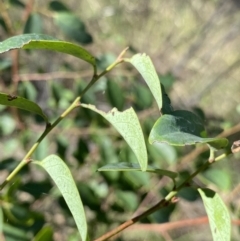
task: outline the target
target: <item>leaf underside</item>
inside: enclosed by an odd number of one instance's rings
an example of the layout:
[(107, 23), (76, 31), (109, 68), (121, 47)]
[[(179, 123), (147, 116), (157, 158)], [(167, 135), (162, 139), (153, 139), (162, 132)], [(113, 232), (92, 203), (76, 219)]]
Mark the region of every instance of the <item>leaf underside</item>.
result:
[(110, 111), (107, 113), (97, 109), (94, 105), (81, 104), (82, 107), (90, 109), (100, 114), (101, 115), (113, 125), (122, 136), (131, 148), (136, 156), (139, 163), (142, 171), (146, 171), (148, 159), (147, 158), (147, 152), (144, 138), (141, 126), (140, 125), (138, 118), (133, 108), (130, 108), (122, 112), (120, 112), (115, 108), (114, 108)]
[[(141, 168), (139, 164), (137, 163), (119, 162), (121, 163), (114, 163), (108, 164), (98, 169), (98, 171), (141, 171)], [(166, 170), (156, 168), (150, 165), (148, 165), (146, 171), (146, 172), (150, 172), (159, 174), (163, 176), (167, 176), (173, 179), (177, 177), (178, 175), (177, 173)]]
[(201, 196), (208, 216), (211, 230), (213, 238), (214, 241), (230, 241), (231, 237), (231, 222), (229, 213), (224, 203), (218, 194), (213, 191), (209, 189), (201, 189), (199, 188), (198, 190)]
[(54, 181), (62, 194), (72, 214), (78, 228), (80, 234), (83, 241), (87, 241), (87, 226), (85, 214), (82, 202), (77, 188), (70, 171), (69, 169), (62, 159), (55, 155), (51, 155), (42, 160), (43, 161), (38, 161), (32, 162), (39, 165), (43, 167), (48, 173)]
[(136, 54), (130, 59), (123, 59), (126, 61), (131, 63), (139, 72), (140, 73), (147, 84), (155, 99), (157, 103), (159, 110), (163, 109), (162, 108), (162, 94), (161, 90), (160, 81), (157, 74), (154, 66), (150, 58), (150, 57), (145, 54)]

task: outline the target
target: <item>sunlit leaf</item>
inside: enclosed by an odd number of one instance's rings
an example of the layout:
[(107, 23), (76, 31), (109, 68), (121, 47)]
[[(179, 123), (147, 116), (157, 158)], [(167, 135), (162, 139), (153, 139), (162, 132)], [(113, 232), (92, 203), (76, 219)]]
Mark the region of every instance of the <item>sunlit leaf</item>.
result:
[[(108, 164), (98, 169), (98, 171), (141, 171), (141, 168), (139, 164), (137, 163), (119, 162), (121, 163), (114, 163)], [(178, 174), (174, 172), (166, 170), (156, 168), (150, 165), (148, 165), (146, 171), (146, 172), (150, 172), (159, 174), (163, 176), (167, 176), (173, 179), (176, 178)]]
[(32, 113), (39, 115), (44, 118), (45, 121), (48, 122), (48, 118), (47, 117), (43, 112), (41, 108), (35, 103), (31, 101), (21, 97), (7, 94), (5, 93), (0, 93), (0, 104), (2, 105), (14, 107), (31, 112)]
[(164, 115), (159, 118), (154, 125), (152, 129), (149, 138), (150, 145), (156, 142), (164, 142), (176, 146), (193, 145), (197, 143), (206, 143), (215, 148), (220, 149), (226, 147), (228, 143), (228, 140), (224, 138), (204, 138), (200, 137), (205, 133), (204, 127), (200, 119), (194, 114), (188, 111), (180, 111), (175, 111), (170, 114), (172, 115)]
[(157, 74), (153, 64), (150, 58), (150, 57), (145, 54), (136, 54), (130, 59), (125, 59), (125, 61), (130, 62), (139, 72), (142, 76), (149, 87), (158, 105), (160, 111), (162, 108), (162, 94), (161, 90), (160, 81)]
[(83, 241), (87, 241), (87, 226), (85, 214), (82, 202), (77, 188), (70, 171), (66, 164), (64, 163), (62, 159), (55, 155), (51, 155), (40, 161), (33, 162), (43, 167), (49, 174), (56, 184), (63, 196), (72, 214), (78, 228), (78, 229)]
[(199, 188), (198, 190), (203, 200), (204, 205), (208, 216), (212, 234), (213, 238), (214, 241), (230, 241), (231, 237), (231, 222), (229, 213), (224, 203), (218, 194), (213, 191), (209, 189), (201, 189)]
[(115, 108), (114, 108), (110, 111), (107, 113), (97, 109), (94, 105), (81, 104), (81, 106), (92, 110), (100, 114), (112, 124), (122, 136), (129, 145), (135, 154), (141, 167), (141, 171), (146, 171), (148, 159), (147, 158), (147, 154), (145, 142), (142, 130), (137, 116), (133, 108), (130, 108), (122, 112), (120, 112)]
[(69, 42), (61, 41), (57, 39), (47, 35), (39, 34), (22, 34), (24, 35), (20, 35), (9, 38), (2, 42), (0, 42), (0, 53), (3, 53), (13, 49), (43, 49), (55, 51), (64, 53), (72, 55), (85, 61), (91, 64), (91, 65), (95, 66), (96, 64), (95, 58), (86, 50), (80, 46)]

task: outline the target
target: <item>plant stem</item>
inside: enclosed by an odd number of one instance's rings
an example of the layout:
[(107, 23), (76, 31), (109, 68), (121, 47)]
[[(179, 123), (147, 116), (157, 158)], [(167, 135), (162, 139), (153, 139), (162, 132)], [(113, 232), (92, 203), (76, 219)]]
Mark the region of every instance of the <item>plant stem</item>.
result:
[(6, 184), (10, 182), (13, 178), (25, 165), (29, 163), (31, 159), (30, 158), (41, 142), (56, 125), (63, 119), (75, 108), (79, 106), (80, 97), (77, 97), (72, 104), (68, 107), (66, 111), (64, 111), (52, 125), (47, 125), (45, 130), (34, 145), (31, 148), (19, 164), (6, 179), (2, 184), (0, 187), (0, 191), (1, 190), (6, 186)]
[(155, 205), (141, 214), (125, 222), (117, 227), (111, 231), (94, 240), (95, 241), (104, 241), (112, 237), (125, 229), (130, 226), (144, 218), (158, 210), (171, 204), (175, 202), (174, 199), (179, 191), (184, 187), (199, 173), (217, 161), (221, 160), (222, 159), (231, 154), (230, 152), (227, 152), (223, 154), (214, 159), (216, 160), (212, 162), (207, 161), (202, 165), (193, 173), (180, 184), (177, 188), (169, 193), (165, 198), (160, 201)]
[(55, 120), (53, 124), (48, 123), (45, 130), (36, 142), (27, 153), (20, 163), (18, 165), (9, 175), (5, 180), (0, 186), (0, 191), (7, 185), (22, 168), (31, 161), (31, 156), (37, 148), (41, 142), (51, 131), (60, 122), (75, 108), (80, 106), (80, 101), (81, 97), (85, 94), (94, 83), (104, 75), (108, 72), (110, 71), (120, 63), (123, 61), (122, 58), (123, 54), (126, 52), (127, 48), (126, 49), (122, 51), (114, 63), (113, 63), (102, 72), (98, 76), (96, 72), (96, 67), (94, 67), (94, 74), (91, 81), (90, 82), (82, 92), (80, 96), (78, 96), (68, 108)]

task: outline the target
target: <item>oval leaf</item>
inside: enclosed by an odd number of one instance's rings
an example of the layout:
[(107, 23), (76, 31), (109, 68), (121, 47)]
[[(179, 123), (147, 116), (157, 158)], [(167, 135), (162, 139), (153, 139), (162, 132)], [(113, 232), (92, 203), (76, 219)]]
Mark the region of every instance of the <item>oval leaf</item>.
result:
[(230, 241), (231, 235), (231, 222), (229, 213), (224, 203), (218, 194), (213, 191), (209, 189), (201, 189), (199, 188), (198, 190), (201, 196), (208, 216), (211, 230), (213, 238), (214, 241)]
[(50, 36), (42, 34), (22, 34), (24, 35), (20, 35), (9, 38), (2, 42), (0, 42), (0, 53), (3, 53), (13, 49), (45, 49), (64, 53), (69, 54), (76, 57), (81, 59), (89, 63), (95, 67), (96, 66), (96, 62), (94, 57), (86, 50), (80, 46), (68, 42), (62, 41), (59, 40)]
[(70, 171), (66, 164), (64, 163), (62, 159), (55, 155), (50, 155), (43, 160), (41, 161), (37, 161), (33, 162), (43, 167), (49, 174), (56, 184), (63, 196), (72, 214), (78, 228), (80, 234), (83, 241), (87, 241), (87, 226), (86, 219), (82, 202), (77, 188)]
[(215, 148), (220, 149), (226, 147), (228, 144), (228, 140), (224, 138), (202, 138), (201, 135), (204, 135), (205, 130), (203, 125), (200, 120), (195, 114), (188, 111), (175, 111), (170, 115), (164, 115), (159, 118), (154, 125), (152, 129), (149, 138), (150, 145), (156, 142), (165, 142), (171, 145), (176, 146), (193, 145), (197, 143), (206, 143)]
[(41, 108), (35, 103), (29, 100), (22, 97), (10, 95), (5, 93), (0, 93), (0, 104), (2, 105), (14, 107), (28, 111), (33, 113), (39, 115), (44, 118), (45, 121), (48, 122), (48, 118), (47, 117), (43, 112)]
[(150, 58), (150, 57), (145, 54), (136, 54), (130, 59), (123, 59), (126, 61), (131, 63), (139, 72), (142, 76), (149, 87), (155, 99), (160, 111), (162, 108), (162, 94), (161, 90), (160, 81), (157, 74), (153, 64)]
[(133, 108), (130, 108), (122, 112), (120, 112), (115, 108), (114, 108), (110, 111), (107, 113), (97, 109), (94, 105), (81, 104), (81, 106), (92, 110), (100, 114), (112, 124), (122, 136), (129, 145), (133, 151), (136, 156), (141, 167), (141, 171), (146, 171), (148, 159), (147, 158), (147, 152), (144, 138), (141, 126), (140, 125), (138, 118)]
[[(114, 163), (108, 164), (98, 169), (98, 171), (141, 171), (141, 168), (139, 164), (138, 163), (134, 163), (123, 162), (119, 163)], [(148, 165), (146, 171), (146, 172), (150, 172), (159, 174), (162, 176), (167, 176), (173, 179), (175, 179), (178, 175), (177, 173), (170, 171), (156, 168), (152, 166)]]

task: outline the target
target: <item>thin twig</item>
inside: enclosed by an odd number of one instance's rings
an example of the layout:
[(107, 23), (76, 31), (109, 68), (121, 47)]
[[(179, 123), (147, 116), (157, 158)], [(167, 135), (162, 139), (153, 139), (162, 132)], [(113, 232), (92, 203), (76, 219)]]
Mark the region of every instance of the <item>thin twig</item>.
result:
[[(208, 150), (208, 148), (205, 144), (204, 146), (200, 146), (196, 148), (192, 151), (186, 155), (182, 158), (180, 159), (179, 163), (176, 168), (178, 170), (180, 170), (191, 161), (193, 160), (202, 153)], [(227, 137), (236, 133), (240, 131), (240, 123), (238, 123), (238, 124), (229, 129), (225, 130), (216, 137), (220, 137), (219, 138)]]
[[(199, 218), (181, 220), (179, 221), (169, 222), (161, 224), (136, 224), (129, 228), (128, 231), (140, 230), (145, 231), (150, 231), (160, 233), (167, 231), (184, 228), (185, 227), (197, 226), (200, 225), (207, 224), (209, 223), (207, 215), (202, 217), (197, 217)], [(232, 220), (232, 224), (238, 226), (240, 226), (240, 220)]]

